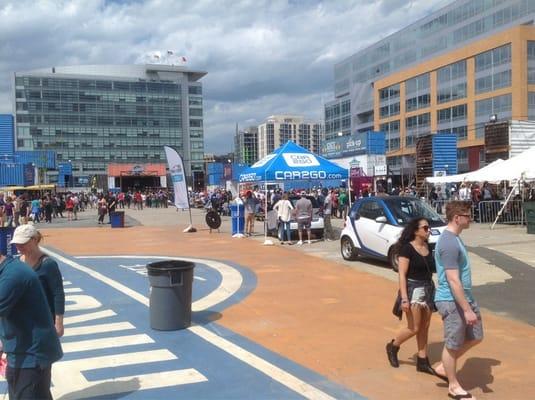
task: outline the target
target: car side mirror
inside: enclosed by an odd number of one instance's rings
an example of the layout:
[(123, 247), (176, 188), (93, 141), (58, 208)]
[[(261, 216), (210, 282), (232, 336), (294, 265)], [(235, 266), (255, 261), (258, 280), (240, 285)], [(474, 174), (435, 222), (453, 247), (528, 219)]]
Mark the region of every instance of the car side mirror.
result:
[(387, 218), (384, 216), (380, 216), (375, 219), (375, 221), (378, 223), (385, 223), (387, 222)]

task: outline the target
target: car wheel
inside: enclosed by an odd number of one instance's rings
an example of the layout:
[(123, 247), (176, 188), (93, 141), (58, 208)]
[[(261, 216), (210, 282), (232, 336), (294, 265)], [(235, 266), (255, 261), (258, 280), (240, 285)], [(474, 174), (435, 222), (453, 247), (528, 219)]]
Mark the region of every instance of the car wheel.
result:
[(341, 238), (341, 254), (344, 259), (349, 261), (353, 261), (357, 259), (358, 257), (358, 252), (352, 241), (349, 237), (345, 236)]
[(389, 252), (388, 258), (390, 263), (392, 267), (395, 272), (398, 272), (399, 267), (398, 260), (398, 255), (394, 253), (395, 252), (391, 249)]

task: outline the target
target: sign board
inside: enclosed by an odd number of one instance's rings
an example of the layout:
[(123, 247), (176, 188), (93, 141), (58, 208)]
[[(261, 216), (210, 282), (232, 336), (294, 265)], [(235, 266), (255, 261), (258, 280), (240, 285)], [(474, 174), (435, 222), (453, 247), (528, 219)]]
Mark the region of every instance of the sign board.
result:
[(387, 165), (385, 164), (381, 164), (383, 165), (375, 165), (374, 168), (374, 175), (377, 176), (383, 176), (387, 175)]
[(346, 136), (326, 141), (322, 144), (321, 151), (322, 156), (329, 158), (335, 158), (344, 157), (352, 155), (357, 155), (366, 154), (367, 146), (367, 136), (364, 132), (356, 135)]

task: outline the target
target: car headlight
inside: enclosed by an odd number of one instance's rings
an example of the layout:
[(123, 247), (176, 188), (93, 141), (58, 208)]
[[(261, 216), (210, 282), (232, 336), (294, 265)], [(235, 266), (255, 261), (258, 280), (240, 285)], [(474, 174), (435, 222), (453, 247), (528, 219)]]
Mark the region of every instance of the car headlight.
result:
[(431, 235), (440, 235), (440, 231), (437, 229), (431, 229)]

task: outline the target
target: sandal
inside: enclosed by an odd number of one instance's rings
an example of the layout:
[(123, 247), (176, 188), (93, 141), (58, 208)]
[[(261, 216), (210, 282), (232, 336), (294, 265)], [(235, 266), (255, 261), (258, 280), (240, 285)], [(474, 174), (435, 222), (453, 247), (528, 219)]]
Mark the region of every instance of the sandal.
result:
[(474, 397), (468, 392), (464, 394), (456, 394), (448, 393), (448, 397), (449, 397), (455, 400), (470, 399), (471, 399)]

